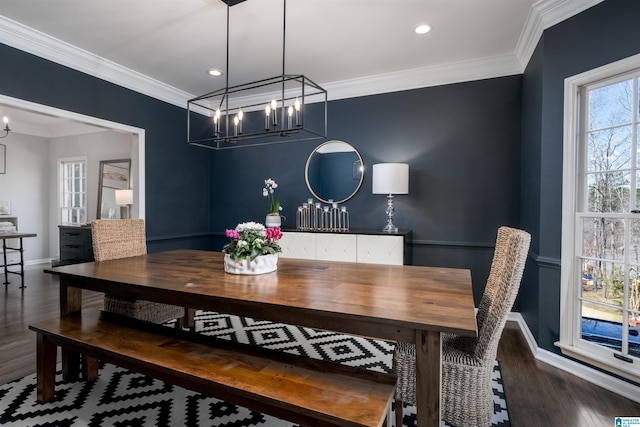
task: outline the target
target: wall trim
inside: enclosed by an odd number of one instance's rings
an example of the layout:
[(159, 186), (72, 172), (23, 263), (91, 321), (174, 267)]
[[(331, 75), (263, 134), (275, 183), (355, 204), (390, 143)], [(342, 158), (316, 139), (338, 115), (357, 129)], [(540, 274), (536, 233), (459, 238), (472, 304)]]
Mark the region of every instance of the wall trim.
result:
[(164, 236), (159, 236), (151, 237), (147, 236), (147, 242), (151, 242), (155, 243), (165, 241), (178, 240), (194, 238), (206, 238), (211, 237), (215, 235), (215, 233), (205, 232), (201, 232), (197, 233), (193, 233), (176, 235)]
[(525, 69), (545, 29), (549, 28), (579, 13), (600, 3), (605, 0), (540, 0), (533, 5), (518, 41), (515, 54), (519, 61), (523, 70)]
[(525, 320), (519, 312), (511, 312), (507, 320), (516, 322), (523, 334), (531, 352), (535, 359), (576, 376), (607, 390), (640, 403), (640, 387), (621, 379), (617, 378), (578, 362), (539, 347)]
[[(533, 5), (513, 53), (502, 55), (434, 66), (405, 70), (397, 72), (335, 82), (321, 82), (328, 92), (328, 99), (334, 100), (441, 85), (499, 77), (523, 73), (526, 66), (544, 29), (556, 24), (604, 0), (541, 0)], [(188, 100), (196, 96), (135, 71), (0, 15), (0, 34), (2, 34), (2, 43), (48, 60), (174, 105), (185, 108)]]
[(431, 246), (454, 247), (479, 248), (489, 248), (493, 249), (495, 247), (495, 243), (476, 242), (460, 241), (451, 241), (429, 240), (417, 240), (415, 239), (411, 241), (411, 246)]
[(112, 130), (126, 132), (132, 134), (132, 170), (133, 182), (137, 184), (134, 193), (134, 207), (132, 213), (137, 218), (145, 218), (146, 210), (145, 137), (146, 133), (145, 129), (103, 119), (53, 107), (0, 94), (0, 104), (6, 105), (12, 107), (70, 120), (84, 123)]

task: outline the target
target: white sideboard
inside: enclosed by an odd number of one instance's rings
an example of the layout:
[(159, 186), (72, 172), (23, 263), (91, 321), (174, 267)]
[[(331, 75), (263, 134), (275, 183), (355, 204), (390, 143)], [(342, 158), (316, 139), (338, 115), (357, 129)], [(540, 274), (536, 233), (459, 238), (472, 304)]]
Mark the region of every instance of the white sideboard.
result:
[(410, 247), (411, 231), (401, 231), (396, 234), (391, 234), (380, 231), (353, 231), (344, 233), (317, 232), (294, 230), (284, 230), (282, 238), (279, 243), (282, 249), (281, 257), (365, 263), (376, 264), (390, 264), (399, 265), (411, 263), (411, 252)]

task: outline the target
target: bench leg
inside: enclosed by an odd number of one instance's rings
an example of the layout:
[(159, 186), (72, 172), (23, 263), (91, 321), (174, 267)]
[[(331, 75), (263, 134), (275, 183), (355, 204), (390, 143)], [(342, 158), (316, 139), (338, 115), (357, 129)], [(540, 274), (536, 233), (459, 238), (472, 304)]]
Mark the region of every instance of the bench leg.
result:
[(40, 403), (51, 401), (54, 397), (55, 387), (55, 376), (56, 368), (57, 346), (53, 344), (42, 334), (37, 334), (37, 397), (37, 401)]
[(395, 409), (396, 427), (402, 427), (403, 423), (403, 404), (402, 400), (396, 399), (395, 402)]
[(80, 372), (80, 353), (72, 352), (63, 348), (61, 351), (62, 355), (62, 369), (63, 379), (68, 382), (78, 381)]
[(83, 377), (86, 382), (90, 382), (95, 381), (98, 377), (98, 371), (99, 363), (98, 359), (84, 355), (82, 355), (82, 366), (83, 372), (82, 370)]

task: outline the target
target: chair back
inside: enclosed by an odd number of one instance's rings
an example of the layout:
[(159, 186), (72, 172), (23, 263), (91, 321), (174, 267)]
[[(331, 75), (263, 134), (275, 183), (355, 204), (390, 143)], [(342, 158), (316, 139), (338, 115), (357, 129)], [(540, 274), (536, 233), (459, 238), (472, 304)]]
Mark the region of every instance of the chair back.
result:
[(96, 261), (102, 261), (143, 255), (147, 253), (145, 226), (143, 219), (120, 219), (118, 220), (95, 220), (91, 223), (92, 237), (92, 241), (94, 252), (94, 257)]
[(509, 313), (512, 308), (518, 292), (525, 265), (531, 238), (530, 234), (525, 231), (502, 226), (498, 230), (495, 251), (485, 290), (478, 309), (477, 320), (479, 334), (475, 352), (475, 359), (493, 363), (496, 356), (498, 344)]

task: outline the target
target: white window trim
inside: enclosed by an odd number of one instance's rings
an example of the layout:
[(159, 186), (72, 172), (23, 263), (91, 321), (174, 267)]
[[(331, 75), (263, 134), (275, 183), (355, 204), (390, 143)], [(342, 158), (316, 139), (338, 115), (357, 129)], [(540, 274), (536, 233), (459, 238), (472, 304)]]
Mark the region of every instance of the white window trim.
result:
[(640, 367), (637, 362), (633, 364), (620, 361), (603, 352), (598, 352), (598, 345), (592, 344), (593, 351), (585, 349), (585, 344), (578, 346), (576, 342), (579, 335), (575, 329), (581, 326), (574, 321), (580, 308), (576, 293), (578, 289), (573, 284), (573, 279), (579, 276), (580, 266), (575, 256), (575, 250), (578, 244), (577, 239), (575, 213), (577, 198), (576, 192), (579, 181), (577, 164), (580, 155), (579, 136), (579, 119), (580, 106), (579, 92), (581, 87), (605, 79), (609, 79), (618, 74), (628, 73), (640, 67), (640, 54), (565, 79), (564, 90), (563, 170), (561, 265), (560, 331), (560, 339), (555, 344), (564, 354), (636, 382), (640, 382)]
[[(58, 158), (57, 161), (57, 206), (57, 223), (62, 225), (62, 212), (61, 199), (63, 190), (61, 185), (62, 175), (62, 167), (63, 163), (84, 162), (85, 168), (85, 189), (87, 188), (87, 184), (86, 180), (89, 175), (90, 171), (89, 172), (88, 158), (85, 156), (74, 157)], [(85, 220), (88, 214), (88, 206), (84, 206), (85, 214)], [(85, 201), (88, 201), (87, 198), (88, 195), (85, 191)]]

